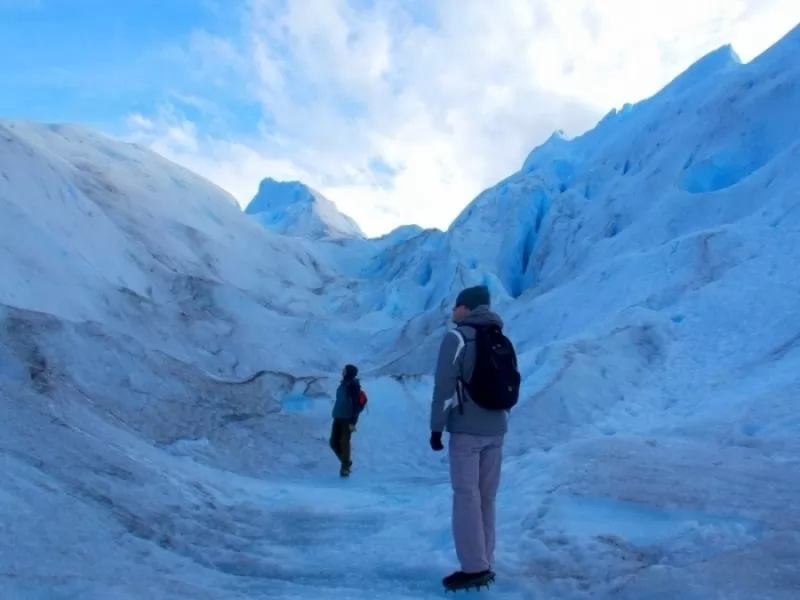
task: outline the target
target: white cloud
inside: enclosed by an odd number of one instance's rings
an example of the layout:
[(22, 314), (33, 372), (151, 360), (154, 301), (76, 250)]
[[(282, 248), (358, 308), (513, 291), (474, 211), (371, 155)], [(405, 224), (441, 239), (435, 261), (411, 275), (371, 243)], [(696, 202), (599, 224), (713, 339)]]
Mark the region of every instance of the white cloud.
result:
[[(192, 37), (195, 54), (212, 81), (240, 80), (237, 98), (246, 92), (261, 101), (265, 114), (261, 129), (246, 140), (205, 138), (201, 124), (192, 124), (169, 112), (130, 125), (140, 141), (151, 143), (159, 152), (197, 171), (232, 192), (243, 203), (249, 200), (261, 178), (302, 179), (332, 199), (370, 234), (379, 234), (405, 221), (445, 228), (463, 206), (484, 188), (517, 169), (529, 150), (556, 129), (579, 134), (612, 107), (650, 95), (707, 51), (731, 41), (745, 61), (766, 48), (800, 19), (800, 5), (794, 0), (499, 0), (383, 0), (350, 2), (343, 0), (251, 0), (246, 8), (242, 39), (222, 40), (205, 33)], [(369, 167), (376, 160), (391, 166), (395, 174), (376, 176)]]

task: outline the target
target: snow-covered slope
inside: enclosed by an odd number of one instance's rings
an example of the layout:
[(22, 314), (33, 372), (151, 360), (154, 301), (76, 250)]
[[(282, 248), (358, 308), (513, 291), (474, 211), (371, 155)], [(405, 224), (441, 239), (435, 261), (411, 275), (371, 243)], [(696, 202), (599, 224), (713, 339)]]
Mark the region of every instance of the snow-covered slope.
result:
[[(529, 155), (521, 170), (478, 196), (446, 232), (407, 228), (375, 241), (347, 235), (325, 240), (302, 227), (285, 236), (263, 227), (219, 189), (140, 148), (75, 128), (4, 122), (0, 133), (0, 396), (8, 417), (0, 421), (0, 524), (9, 543), (0, 554), (0, 589), (10, 598), (409, 598), (436, 597), (441, 576), (455, 565), (449, 533), (450, 494), (445, 457), (427, 449), (427, 409), (432, 361), (455, 294), (460, 286), (485, 281), (519, 349), (525, 395), (510, 424), (500, 502), (496, 599), (791, 599), (800, 587), (800, 422), (797, 418), (800, 383), (800, 114), (800, 29), (754, 61), (742, 66), (728, 47), (710, 54), (652, 98), (608, 114), (595, 129), (572, 141), (557, 133)], [(331, 397), (342, 362), (361, 364), (372, 403), (355, 436), (355, 473), (342, 484), (326, 442)]]
[[(5, 284), (0, 287), (0, 304), (44, 312), (73, 321), (92, 320), (137, 339), (160, 349), (207, 370), (234, 377), (265, 367), (304, 373), (304, 369), (335, 370), (340, 342), (359, 347), (364, 335), (375, 336), (374, 328), (385, 329), (388, 321), (359, 323), (360, 312), (332, 314), (329, 308), (350, 303), (349, 281), (342, 281), (333, 261), (308, 241), (270, 233), (243, 214), (229, 194), (147, 150), (114, 141), (78, 127), (3, 122), (0, 126), (0, 209), (3, 213), (0, 267)], [(321, 336), (306, 347), (290, 342), (294, 339), (309, 339), (309, 326), (319, 317), (330, 322)], [(369, 345), (363, 352), (368, 355), (375, 350)], [(379, 333), (375, 344), (385, 343)]]
[(361, 239), (365, 237), (358, 225), (349, 217), (338, 210), (335, 204), (318, 192), (299, 182), (278, 182), (268, 177), (261, 181), (257, 193), (245, 209), (246, 213), (252, 216), (268, 229), (283, 234), (317, 240), (324, 238), (352, 238)]

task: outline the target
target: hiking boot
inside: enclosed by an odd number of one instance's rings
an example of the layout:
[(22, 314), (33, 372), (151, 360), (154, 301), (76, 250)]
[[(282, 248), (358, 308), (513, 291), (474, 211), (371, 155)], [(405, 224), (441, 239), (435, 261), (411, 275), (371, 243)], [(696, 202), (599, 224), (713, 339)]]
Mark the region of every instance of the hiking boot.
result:
[(448, 590), (457, 590), (474, 588), (477, 589), (484, 587), (488, 588), (495, 578), (495, 573), (488, 569), (483, 571), (475, 573), (466, 573), (462, 571), (457, 571), (449, 575), (442, 580), (443, 586)]
[(350, 469), (344, 467), (340, 469), (340, 477), (348, 477), (350, 474)]

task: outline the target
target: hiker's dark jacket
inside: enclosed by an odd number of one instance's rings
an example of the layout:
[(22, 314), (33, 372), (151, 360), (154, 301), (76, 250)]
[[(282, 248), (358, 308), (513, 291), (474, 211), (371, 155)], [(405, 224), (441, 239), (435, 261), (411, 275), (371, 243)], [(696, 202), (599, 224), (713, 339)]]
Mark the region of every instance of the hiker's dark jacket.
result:
[(340, 383), (336, 393), (336, 399), (332, 413), (332, 417), (337, 420), (345, 421), (354, 425), (357, 423), (361, 408), (359, 397), (361, 389), (360, 382), (356, 377), (351, 379), (343, 379)]

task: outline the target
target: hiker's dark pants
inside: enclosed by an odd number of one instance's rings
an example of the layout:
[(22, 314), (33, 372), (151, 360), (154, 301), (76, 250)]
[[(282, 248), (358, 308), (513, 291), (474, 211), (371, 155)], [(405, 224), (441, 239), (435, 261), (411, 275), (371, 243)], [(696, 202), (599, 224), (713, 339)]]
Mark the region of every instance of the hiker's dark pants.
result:
[(344, 468), (350, 467), (351, 458), (351, 434), (349, 422), (338, 419), (334, 419), (332, 425), (330, 440), (330, 446)]

